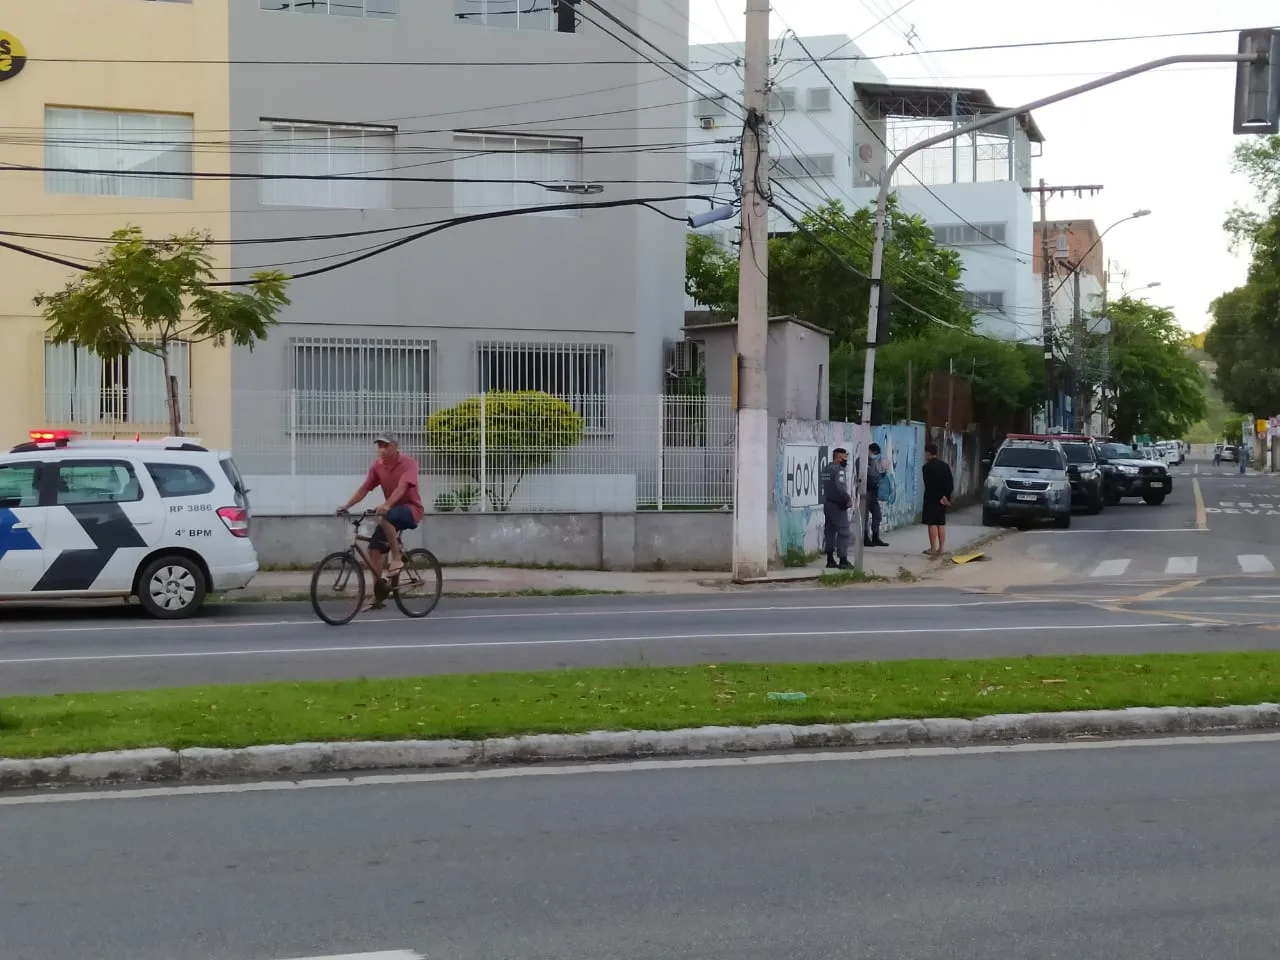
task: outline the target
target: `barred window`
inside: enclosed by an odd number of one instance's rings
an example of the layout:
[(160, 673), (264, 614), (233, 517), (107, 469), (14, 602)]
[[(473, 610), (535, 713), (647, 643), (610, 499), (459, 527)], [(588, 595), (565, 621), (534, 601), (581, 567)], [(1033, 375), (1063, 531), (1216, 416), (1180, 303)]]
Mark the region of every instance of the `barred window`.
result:
[(934, 226), (933, 230), (936, 243), (945, 246), (956, 246), (997, 243), (1001, 244), (1006, 242), (1006, 223), (980, 223), (978, 224), (951, 224)]
[(478, 387), (481, 391), (541, 391), (566, 399), (584, 418), (589, 429), (604, 429), (606, 425), (606, 398), (609, 392), (612, 354), (608, 345), (584, 344), (483, 342), (477, 345)]
[(1002, 313), (1004, 309), (1004, 291), (971, 291), (965, 290), (962, 297), (965, 307), (979, 313)]
[[(44, 359), (45, 419), (49, 424), (103, 424), (168, 425), (169, 419), (163, 360), (157, 354), (134, 350), (125, 357), (105, 359), (78, 345), (46, 342)], [(192, 417), (190, 397), (191, 385), (189, 343), (176, 341), (168, 345), (171, 375), (177, 378), (179, 403), (185, 426), (191, 426)]]
[(773, 176), (780, 179), (798, 179), (814, 177), (833, 177), (835, 169), (835, 159), (832, 154), (818, 155), (779, 157), (773, 165)]
[(346, 433), (356, 429), (374, 430), (389, 429), (408, 434), (421, 432), (430, 410), (432, 342), (423, 339), (294, 338), (290, 341), (293, 389), (295, 393), (295, 429), (308, 432)]

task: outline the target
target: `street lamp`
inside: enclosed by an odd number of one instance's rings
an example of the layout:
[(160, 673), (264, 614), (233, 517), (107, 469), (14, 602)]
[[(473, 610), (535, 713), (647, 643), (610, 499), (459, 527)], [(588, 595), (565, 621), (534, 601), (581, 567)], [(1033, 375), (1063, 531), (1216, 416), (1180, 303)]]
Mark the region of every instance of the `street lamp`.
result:
[[(1135, 288), (1132, 292), (1136, 293), (1141, 291), (1158, 287), (1162, 285), (1160, 281), (1154, 281), (1141, 287)], [(1125, 297), (1129, 295), (1131, 291), (1122, 289), (1121, 296)]]

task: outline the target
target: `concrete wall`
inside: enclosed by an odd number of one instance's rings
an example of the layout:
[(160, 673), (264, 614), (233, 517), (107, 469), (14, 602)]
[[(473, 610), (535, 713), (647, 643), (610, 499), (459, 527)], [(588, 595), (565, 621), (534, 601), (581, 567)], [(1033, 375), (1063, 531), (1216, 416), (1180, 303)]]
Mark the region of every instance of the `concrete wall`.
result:
[[(428, 546), (443, 564), (496, 562), (553, 565), (591, 569), (649, 569), (726, 570), (730, 567), (732, 547), (732, 514), (727, 511), (644, 511), (632, 513), (430, 514), (419, 528), (404, 535), (407, 548)], [(263, 567), (309, 567), (343, 544), (344, 523), (333, 517), (255, 516), (251, 533)]]
[(843, 446), (850, 453), (850, 467), (845, 480), (854, 498), (853, 516), (862, 508), (864, 484), (861, 480), (861, 466), (865, 455), (864, 432), (858, 424), (804, 420), (783, 420), (776, 423), (771, 454), (775, 469), (771, 503), (772, 559), (784, 557), (790, 552), (814, 553), (821, 551), (824, 520), (822, 487), (819, 481), (822, 469), (830, 462), (831, 451)]
[(879, 496), (882, 505), (884, 530), (891, 530), (916, 523), (920, 513), (922, 502), (921, 469), (924, 458), (925, 429), (923, 424), (914, 423), (906, 425), (878, 426), (872, 428), (873, 440), (879, 444), (887, 473), (881, 481)]

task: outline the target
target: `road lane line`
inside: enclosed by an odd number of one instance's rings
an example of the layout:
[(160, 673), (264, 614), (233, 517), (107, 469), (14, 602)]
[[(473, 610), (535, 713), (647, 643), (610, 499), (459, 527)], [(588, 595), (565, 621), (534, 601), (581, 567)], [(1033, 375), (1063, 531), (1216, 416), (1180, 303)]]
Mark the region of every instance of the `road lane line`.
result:
[(547, 647), (705, 640), (743, 640), (822, 637), (841, 638), (913, 635), (948, 635), (975, 633), (1007, 633), (1072, 631), (1115, 631), (1218, 625), (1211, 621), (1193, 623), (1153, 621), (1123, 624), (1016, 625), (967, 627), (945, 626), (910, 628), (874, 628), (847, 630), (776, 631), (620, 636), (551, 639), (439, 642), (195, 651), (175, 651), (111, 654), (76, 654), (55, 656), (0, 658), (0, 665), (7, 665), (246, 657), (450, 650), (479, 650), (489, 648)]
[(1193, 492), (1195, 501), (1196, 513), (1196, 524), (1197, 528), (1203, 530), (1207, 529), (1207, 514), (1206, 507), (1198, 478), (1193, 480)]
[(391, 950), (393, 951), (370, 952), (355, 954), (331, 955), (302, 958), (295, 958), (295, 960), (426, 960), (421, 954), (408, 950)]
[(851, 763), (897, 760), (980, 757), (995, 754), (1009, 754), (1187, 747), (1219, 747), (1280, 742), (1280, 733), (1209, 733), (1198, 736), (1191, 735), (1149, 738), (945, 746), (894, 747), (812, 752), (769, 753), (723, 757), (680, 757), (626, 761), (573, 762), (564, 764), (542, 763), (523, 766), (391, 774), (374, 774), (310, 779), (92, 790), (0, 797), (0, 806), (31, 806), (158, 799), (351, 788), (426, 785), (436, 783), (632, 773), (842, 762)]
[(1275, 569), (1269, 558), (1263, 555), (1246, 555), (1236, 557), (1242, 572), (1251, 574), (1272, 573)]
[[(461, 614), (433, 616), (426, 622), (588, 617), (593, 616), (611, 618), (651, 615), (749, 613), (795, 611), (799, 612), (845, 610), (884, 610), (930, 608), (951, 609), (956, 607), (1001, 606), (1055, 603), (1053, 599), (1010, 599), (947, 603), (856, 603), (811, 605), (807, 604), (697, 608), (668, 608), (617, 610), (605, 608), (575, 611), (543, 611), (512, 613)], [(118, 632), (136, 632), (214, 629), (238, 629), (245, 628), (310, 625), (330, 629), (315, 617), (280, 620), (242, 621), (231, 618), (184, 623), (156, 624), (144, 622), (116, 625), (97, 624), (72, 627), (45, 627), (35, 624), (0, 629), (0, 636), (33, 633), (46, 634)], [(397, 623), (411, 625), (421, 623), (396, 616), (357, 619), (347, 626)]]
[(1194, 576), (1196, 572), (1198, 563), (1198, 558), (1194, 556), (1187, 557), (1169, 557), (1166, 564), (1165, 571), (1166, 575), (1175, 575)]
[(1074, 528), (1067, 530), (1054, 530), (1028, 531), (1028, 533), (1042, 533), (1055, 538), (1066, 535), (1081, 534), (1103, 534), (1108, 535), (1120, 533), (1130, 533), (1141, 534), (1145, 533), (1162, 534), (1189, 532), (1207, 532), (1207, 528), (1192, 527), (1188, 528)]
[(1120, 576), (1124, 574), (1131, 562), (1129, 558), (1122, 558), (1103, 561), (1096, 565), (1090, 573), (1090, 577)]

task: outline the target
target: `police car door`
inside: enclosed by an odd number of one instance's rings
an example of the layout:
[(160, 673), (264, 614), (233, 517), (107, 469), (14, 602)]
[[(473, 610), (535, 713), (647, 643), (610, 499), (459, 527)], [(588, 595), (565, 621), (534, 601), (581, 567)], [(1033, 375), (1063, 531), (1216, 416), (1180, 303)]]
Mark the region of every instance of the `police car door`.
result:
[(63, 457), (55, 466), (54, 507), (49, 510), (45, 547), (46, 570), (34, 589), (41, 591), (129, 591), (139, 565), (160, 536), (162, 529), (159, 501), (149, 484), (140, 479), (133, 464), (127, 461), (101, 457)]
[(45, 541), (47, 516), (52, 508), (41, 505), (41, 479), (50, 467), (37, 461), (23, 461), (0, 465), (0, 593), (8, 595), (28, 593), (40, 578), (45, 568), (43, 545)]

